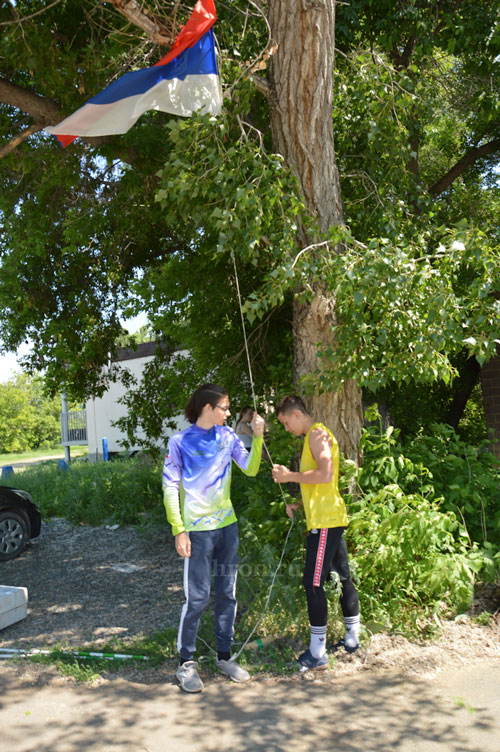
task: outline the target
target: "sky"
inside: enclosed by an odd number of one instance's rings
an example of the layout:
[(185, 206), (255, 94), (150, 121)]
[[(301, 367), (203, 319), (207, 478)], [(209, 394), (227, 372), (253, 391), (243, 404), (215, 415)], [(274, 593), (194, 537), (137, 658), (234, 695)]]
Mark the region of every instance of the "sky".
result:
[[(28, 345), (23, 345), (17, 353), (0, 354), (0, 383), (6, 382), (17, 372), (22, 371), (17, 361), (18, 357), (28, 353), (30, 349)], [(147, 323), (147, 318), (145, 314), (141, 314), (131, 319), (125, 320), (121, 320), (123, 327), (128, 330), (130, 334), (134, 333)]]

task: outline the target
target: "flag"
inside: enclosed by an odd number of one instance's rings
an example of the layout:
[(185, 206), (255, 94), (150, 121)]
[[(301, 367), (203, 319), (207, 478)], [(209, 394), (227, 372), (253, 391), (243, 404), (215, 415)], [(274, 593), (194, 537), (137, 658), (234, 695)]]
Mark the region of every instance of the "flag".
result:
[(218, 115), (221, 109), (221, 97), (212, 27), (216, 20), (214, 0), (199, 0), (186, 24), (181, 30), (172, 48), (155, 66), (127, 73), (109, 85), (74, 113), (57, 125), (46, 127), (46, 131), (56, 136), (64, 148), (78, 137), (87, 137), (120, 134), (127, 132), (145, 111), (156, 110), (187, 117), (197, 110)]

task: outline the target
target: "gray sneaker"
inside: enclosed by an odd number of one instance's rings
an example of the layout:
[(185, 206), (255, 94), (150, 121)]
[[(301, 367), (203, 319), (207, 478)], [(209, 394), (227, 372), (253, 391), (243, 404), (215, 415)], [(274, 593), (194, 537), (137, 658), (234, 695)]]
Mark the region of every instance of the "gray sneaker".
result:
[(247, 682), (250, 678), (249, 673), (238, 665), (235, 660), (231, 658), (228, 660), (215, 660), (220, 671), (236, 682), (241, 683)]
[(203, 689), (203, 684), (199, 676), (197, 669), (197, 662), (190, 660), (178, 666), (176, 673), (176, 677), (182, 689), (187, 692), (194, 693), (201, 692)]

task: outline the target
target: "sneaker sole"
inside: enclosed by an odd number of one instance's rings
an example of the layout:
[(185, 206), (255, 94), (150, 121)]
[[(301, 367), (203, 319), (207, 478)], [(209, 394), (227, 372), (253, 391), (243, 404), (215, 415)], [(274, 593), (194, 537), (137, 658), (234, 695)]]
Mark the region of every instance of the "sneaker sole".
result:
[(176, 679), (180, 687), (184, 692), (189, 693), (198, 693), (202, 692), (204, 687), (203, 686), (198, 689), (188, 689), (182, 686), (182, 684), (178, 678), (176, 676)]
[(243, 679), (238, 679), (224, 672), (219, 669), (220, 674), (227, 677), (228, 678), (232, 681), (236, 683), (247, 683), (250, 679), (250, 677)]
[(306, 671), (311, 670), (316, 671), (321, 670), (325, 670), (329, 668), (329, 664), (324, 664), (312, 667), (299, 663), (298, 662), (299, 669), (302, 671)]

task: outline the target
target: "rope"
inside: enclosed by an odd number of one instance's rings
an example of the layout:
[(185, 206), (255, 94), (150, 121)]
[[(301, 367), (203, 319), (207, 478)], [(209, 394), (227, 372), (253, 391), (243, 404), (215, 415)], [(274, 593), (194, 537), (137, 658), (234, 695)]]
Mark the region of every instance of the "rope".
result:
[[(258, 412), (257, 407), (257, 403), (254, 384), (246, 330), (245, 320), (244, 318), (242, 300), (237, 269), (235, 256), (233, 250), (231, 250), (231, 256), (233, 264), (236, 286), (242, 329), (247, 362), (248, 371), (253, 402), (255, 412)], [(263, 446), (266, 452), (269, 461), (273, 464), (272, 458), (264, 438), (263, 440)], [(284, 501), (285, 501), (284, 493), (281, 484), (278, 484)]]
[[(237, 295), (241, 321), (246, 356), (254, 409), (257, 413), (257, 404), (251, 363), (245, 322), (237, 268), (235, 256), (233, 250), (231, 250), (231, 256), (233, 264)], [(261, 622), (267, 610), (269, 604), (275, 581), (283, 560), (286, 548), (294, 522), (294, 518), (292, 517), (277, 567), (273, 575), (264, 608), (259, 618), (242, 646), (233, 657), (235, 661), (246, 646)], [(269, 461), (274, 464), (270, 453), (264, 438), (263, 445), (268, 457)], [(278, 483), (283, 500), (286, 505), (286, 500), (282, 485)], [(200, 638), (204, 643), (213, 653), (217, 652), (202, 638)]]
[(235, 661), (244, 649), (260, 624), (267, 610), (270, 600), (276, 577), (281, 566), (288, 541), (294, 522), (294, 518), (292, 517), (282, 550), (278, 565), (273, 576), (264, 608), (259, 618), (242, 646), (233, 657)]

